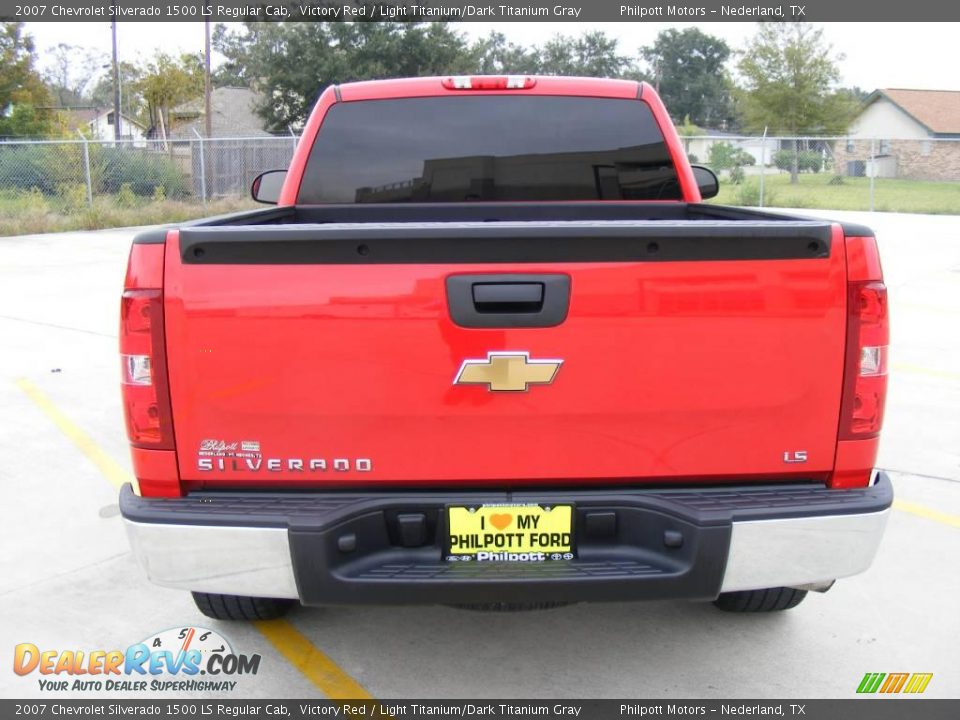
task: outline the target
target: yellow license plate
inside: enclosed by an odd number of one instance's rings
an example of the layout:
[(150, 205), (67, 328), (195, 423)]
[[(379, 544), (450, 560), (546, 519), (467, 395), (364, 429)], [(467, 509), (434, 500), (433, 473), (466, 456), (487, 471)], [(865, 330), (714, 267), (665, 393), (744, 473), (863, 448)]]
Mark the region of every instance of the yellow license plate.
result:
[(574, 558), (573, 530), (572, 526), (573, 508), (569, 505), (503, 505), (473, 507), (448, 507), (448, 561), (508, 562), (537, 562), (549, 560), (568, 560)]

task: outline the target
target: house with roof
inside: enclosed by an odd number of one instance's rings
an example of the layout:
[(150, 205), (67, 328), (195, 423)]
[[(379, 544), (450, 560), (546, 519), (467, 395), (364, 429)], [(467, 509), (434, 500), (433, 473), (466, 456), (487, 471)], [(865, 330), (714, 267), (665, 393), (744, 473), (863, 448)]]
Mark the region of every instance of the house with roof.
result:
[[(66, 109), (62, 112), (68, 130), (75, 131), (79, 130), (82, 135), (88, 139), (107, 140), (114, 140), (114, 113), (112, 109), (104, 109), (92, 107)], [(120, 139), (128, 141), (133, 140), (139, 146), (146, 137), (147, 130), (144, 124), (121, 111), (120, 118)]]
[[(711, 150), (712, 146), (719, 143), (726, 143), (735, 148), (743, 151), (751, 156), (756, 166), (773, 164), (773, 154), (779, 149), (776, 142), (759, 137), (738, 135), (728, 132), (708, 128), (703, 130), (704, 135), (696, 135), (681, 137), (682, 143), (692, 162), (710, 165)], [(712, 168), (718, 171), (730, 168)]]
[[(264, 129), (264, 121), (254, 110), (259, 97), (253, 90), (243, 87), (217, 87), (211, 91), (212, 138), (235, 138), (262, 137), (271, 135)], [(205, 102), (202, 96), (171, 109), (169, 135), (170, 139), (196, 139), (196, 134), (205, 135)]]
[(960, 91), (905, 89), (878, 89), (866, 98), (860, 111), (849, 126), (846, 139), (839, 141), (835, 149), (835, 166), (837, 174), (927, 180), (960, 181)]
[[(169, 112), (169, 126), (167, 130), (171, 156), (192, 179), (195, 195), (211, 197), (231, 196), (246, 193), (255, 177), (265, 170), (288, 167), (297, 139), (286, 136), (277, 137), (264, 130), (264, 121), (255, 111), (260, 95), (246, 87), (218, 87), (211, 91), (211, 137), (206, 138), (205, 102), (202, 96), (172, 108)], [(154, 136), (160, 136), (154, 128)]]

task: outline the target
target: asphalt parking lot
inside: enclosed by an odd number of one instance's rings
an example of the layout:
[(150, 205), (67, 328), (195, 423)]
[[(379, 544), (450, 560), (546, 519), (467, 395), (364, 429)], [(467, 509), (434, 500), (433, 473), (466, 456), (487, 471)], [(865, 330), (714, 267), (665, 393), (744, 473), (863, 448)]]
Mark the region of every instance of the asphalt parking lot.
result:
[(960, 314), (960, 217), (825, 212), (821, 215), (864, 222), (877, 230), (892, 307), (892, 371), (880, 465), (892, 472), (898, 500), (877, 560), (866, 574), (840, 582), (826, 595), (813, 594), (795, 610), (763, 617), (723, 614), (708, 604), (672, 603), (581, 605), (541, 612), (489, 614), (440, 607), (299, 609), (278, 625), (224, 624), (200, 616), (187, 593), (149, 585), (131, 556), (117, 509), (117, 486), (130, 472), (118, 390), (117, 310), (131, 231), (111, 231), (0, 239), (0, 520), (4, 529), (0, 568), (0, 696), (25, 698), (57, 694), (40, 691), (36, 674), (20, 678), (9, 669), (15, 643), (30, 642), (44, 649), (121, 649), (165, 629), (195, 625), (218, 629), (242, 652), (263, 655), (258, 675), (241, 679), (236, 693), (213, 693), (213, 697), (349, 697), (363, 692), (378, 698), (532, 698), (536, 697), (753, 698), (851, 697), (865, 672), (932, 672), (926, 697), (960, 697)]

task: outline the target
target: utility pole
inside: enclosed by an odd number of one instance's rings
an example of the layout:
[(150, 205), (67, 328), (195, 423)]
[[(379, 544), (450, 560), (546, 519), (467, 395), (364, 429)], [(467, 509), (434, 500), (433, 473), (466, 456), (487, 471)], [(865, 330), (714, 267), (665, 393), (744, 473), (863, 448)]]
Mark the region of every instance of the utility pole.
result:
[(204, 60), (205, 64), (204, 73), (205, 111), (205, 135), (208, 139), (212, 137), (211, 82), (211, 47), (210, 20), (205, 20), (205, 43)]
[(111, 22), (112, 42), (113, 86), (114, 126), (114, 140), (119, 142), (121, 135), (120, 94), (120, 81), (117, 44), (117, 28), (116, 15), (113, 13)]

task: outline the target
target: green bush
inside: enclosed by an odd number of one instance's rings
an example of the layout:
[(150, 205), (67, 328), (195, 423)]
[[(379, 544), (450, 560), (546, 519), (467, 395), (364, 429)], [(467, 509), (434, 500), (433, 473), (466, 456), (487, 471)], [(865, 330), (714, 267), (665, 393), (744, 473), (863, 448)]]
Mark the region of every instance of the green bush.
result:
[(743, 168), (739, 166), (731, 168), (729, 175), (729, 179), (732, 184), (738, 185), (744, 183), (745, 174)]
[(109, 146), (91, 146), (91, 163), (94, 167), (93, 176), (99, 192), (114, 194), (119, 193), (124, 185), (129, 185), (131, 193), (138, 196), (152, 196), (157, 187), (163, 187), (166, 198), (181, 198), (189, 195), (190, 189), (187, 180), (174, 162), (165, 155), (138, 148), (116, 148)]
[(824, 162), (823, 155), (817, 151), (804, 151), (800, 153), (800, 166), (802, 171), (808, 171), (814, 173), (818, 173), (822, 171), (824, 166)]
[(123, 183), (116, 195), (115, 200), (118, 206), (122, 208), (130, 208), (138, 206), (137, 197), (133, 190), (131, 183)]
[[(137, 196), (151, 197), (160, 186), (165, 198), (181, 198), (190, 194), (189, 183), (174, 161), (165, 155), (139, 148), (121, 147), (92, 143), (88, 146), (94, 194), (118, 193), (125, 184), (130, 185), (130, 192)], [(86, 178), (82, 143), (59, 143), (22, 146), (0, 144), (0, 187), (29, 191), (34, 188), (45, 195), (58, 195), (63, 186), (85, 185)]]
[(788, 172), (792, 171), (794, 160), (796, 157), (799, 172), (807, 172), (818, 173), (822, 171), (824, 163), (822, 155), (819, 151), (813, 150), (799, 151), (797, 154), (790, 150), (779, 150), (774, 153), (773, 158), (774, 165), (779, 169)]
[(37, 188), (39, 192), (46, 194), (55, 194), (58, 182), (50, 171), (50, 157), (49, 146), (29, 146), (13, 147), (0, 144), (0, 187), (29, 191), (33, 188)]
[(44, 213), (50, 211), (50, 205), (40, 188), (34, 187), (27, 192), (21, 195), (21, 205), (24, 210), (31, 212)]
[(88, 208), (87, 189), (85, 184), (71, 183), (64, 183), (57, 187), (58, 194), (62, 202), (62, 210), (68, 213), (82, 211)]
[[(760, 187), (758, 183), (750, 182), (745, 182), (737, 188), (734, 198), (734, 203), (741, 206), (756, 207), (760, 206)], [(776, 206), (776, 194), (769, 187), (765, 187), (763, 200), (765, 206)]]
[(709, 152), (709, 165), (715, 169), (724, 169), (755, 165), (756, 160), (752, 154), (727, 142), (719, 142), (711, 145)]

